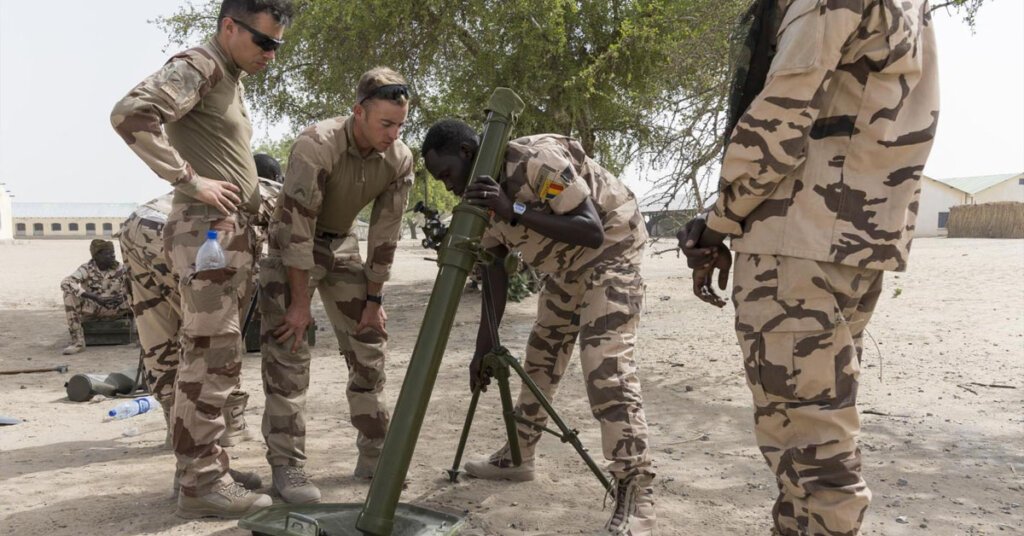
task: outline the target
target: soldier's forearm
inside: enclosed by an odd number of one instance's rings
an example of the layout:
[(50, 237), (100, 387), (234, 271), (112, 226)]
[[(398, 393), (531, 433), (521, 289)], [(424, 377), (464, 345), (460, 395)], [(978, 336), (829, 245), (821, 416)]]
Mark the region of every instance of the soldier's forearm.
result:
[(291, 267), (287, 268), (288, 273), (287, 275), (292, 306), (302, 306), (308, 309), (310, 307), (309, 280), (309, 271)]
[(383, 284), (382, 282), (378, 282), (368, 281), (367, 284), (367, 294), (370, 295), (378, 295), (378, 296), (382, 294)]

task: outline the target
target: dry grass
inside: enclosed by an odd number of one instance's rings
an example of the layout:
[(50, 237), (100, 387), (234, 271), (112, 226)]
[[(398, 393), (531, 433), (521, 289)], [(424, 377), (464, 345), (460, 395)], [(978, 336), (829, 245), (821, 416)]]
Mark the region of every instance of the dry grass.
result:
[(948, 237), (953, 238), (1024, 238), (1024, 203), (1018, 202), (996, 202), (974, 205), (963, 205), (951, 207), (948, 223)]

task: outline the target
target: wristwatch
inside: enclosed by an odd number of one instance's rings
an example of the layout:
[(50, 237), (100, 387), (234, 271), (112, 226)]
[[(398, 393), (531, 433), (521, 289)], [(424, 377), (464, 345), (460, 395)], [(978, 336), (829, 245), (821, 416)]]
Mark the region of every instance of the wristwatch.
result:
[(521, 202), (517, 201), (513, 205), (513, 213), (511, 218), (509, 222), (511, 226), (516, 226), (518, 222), (518, 218), (524, 214), (528, 206)]
[(381, 304), (383, 299), (382, 295), (377, 295), (367, 294), (366, 299), (366, 301)]

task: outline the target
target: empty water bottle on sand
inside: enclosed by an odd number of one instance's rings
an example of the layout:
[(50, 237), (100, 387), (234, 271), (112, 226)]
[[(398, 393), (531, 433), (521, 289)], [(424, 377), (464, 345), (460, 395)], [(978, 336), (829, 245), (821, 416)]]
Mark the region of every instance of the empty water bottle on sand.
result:
[(196, 271), (214, 270), (226, 267), (226, 262), (224, 252), (217, 240), (218, 235), (216, 230), (209, 230), (207, 233), (207, 241), (199, 248), (196, 259)]
[(156, 407), (157, 403), (156, 399), (152, 396), (145, 396), (122, 403), (110, 409), (107, 413), (107, 419), (119, 420), (135, 416), (147, 412)]

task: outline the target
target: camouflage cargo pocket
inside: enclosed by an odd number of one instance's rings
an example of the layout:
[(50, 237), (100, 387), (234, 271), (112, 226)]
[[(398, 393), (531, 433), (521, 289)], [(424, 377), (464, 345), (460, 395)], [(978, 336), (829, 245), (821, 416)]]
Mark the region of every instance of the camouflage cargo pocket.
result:
[(192, 337), (214, 336), (240, 333), (238, 302), (239, 283), (237, 279), (238, 271), (234, 268), (226, 267), (219, 269), (202, 271), (193, 273), (182, 284), (183, 334)]
[(795, 0), (788, 7), (781, 22), (778, 37), (777, 53), (773, 59), (768, 75), (769, 81), (773, 76), (805, 72), (816, 66), (821, 55), (824, 38), (825, 23), (823, 14), (824, 0)]

